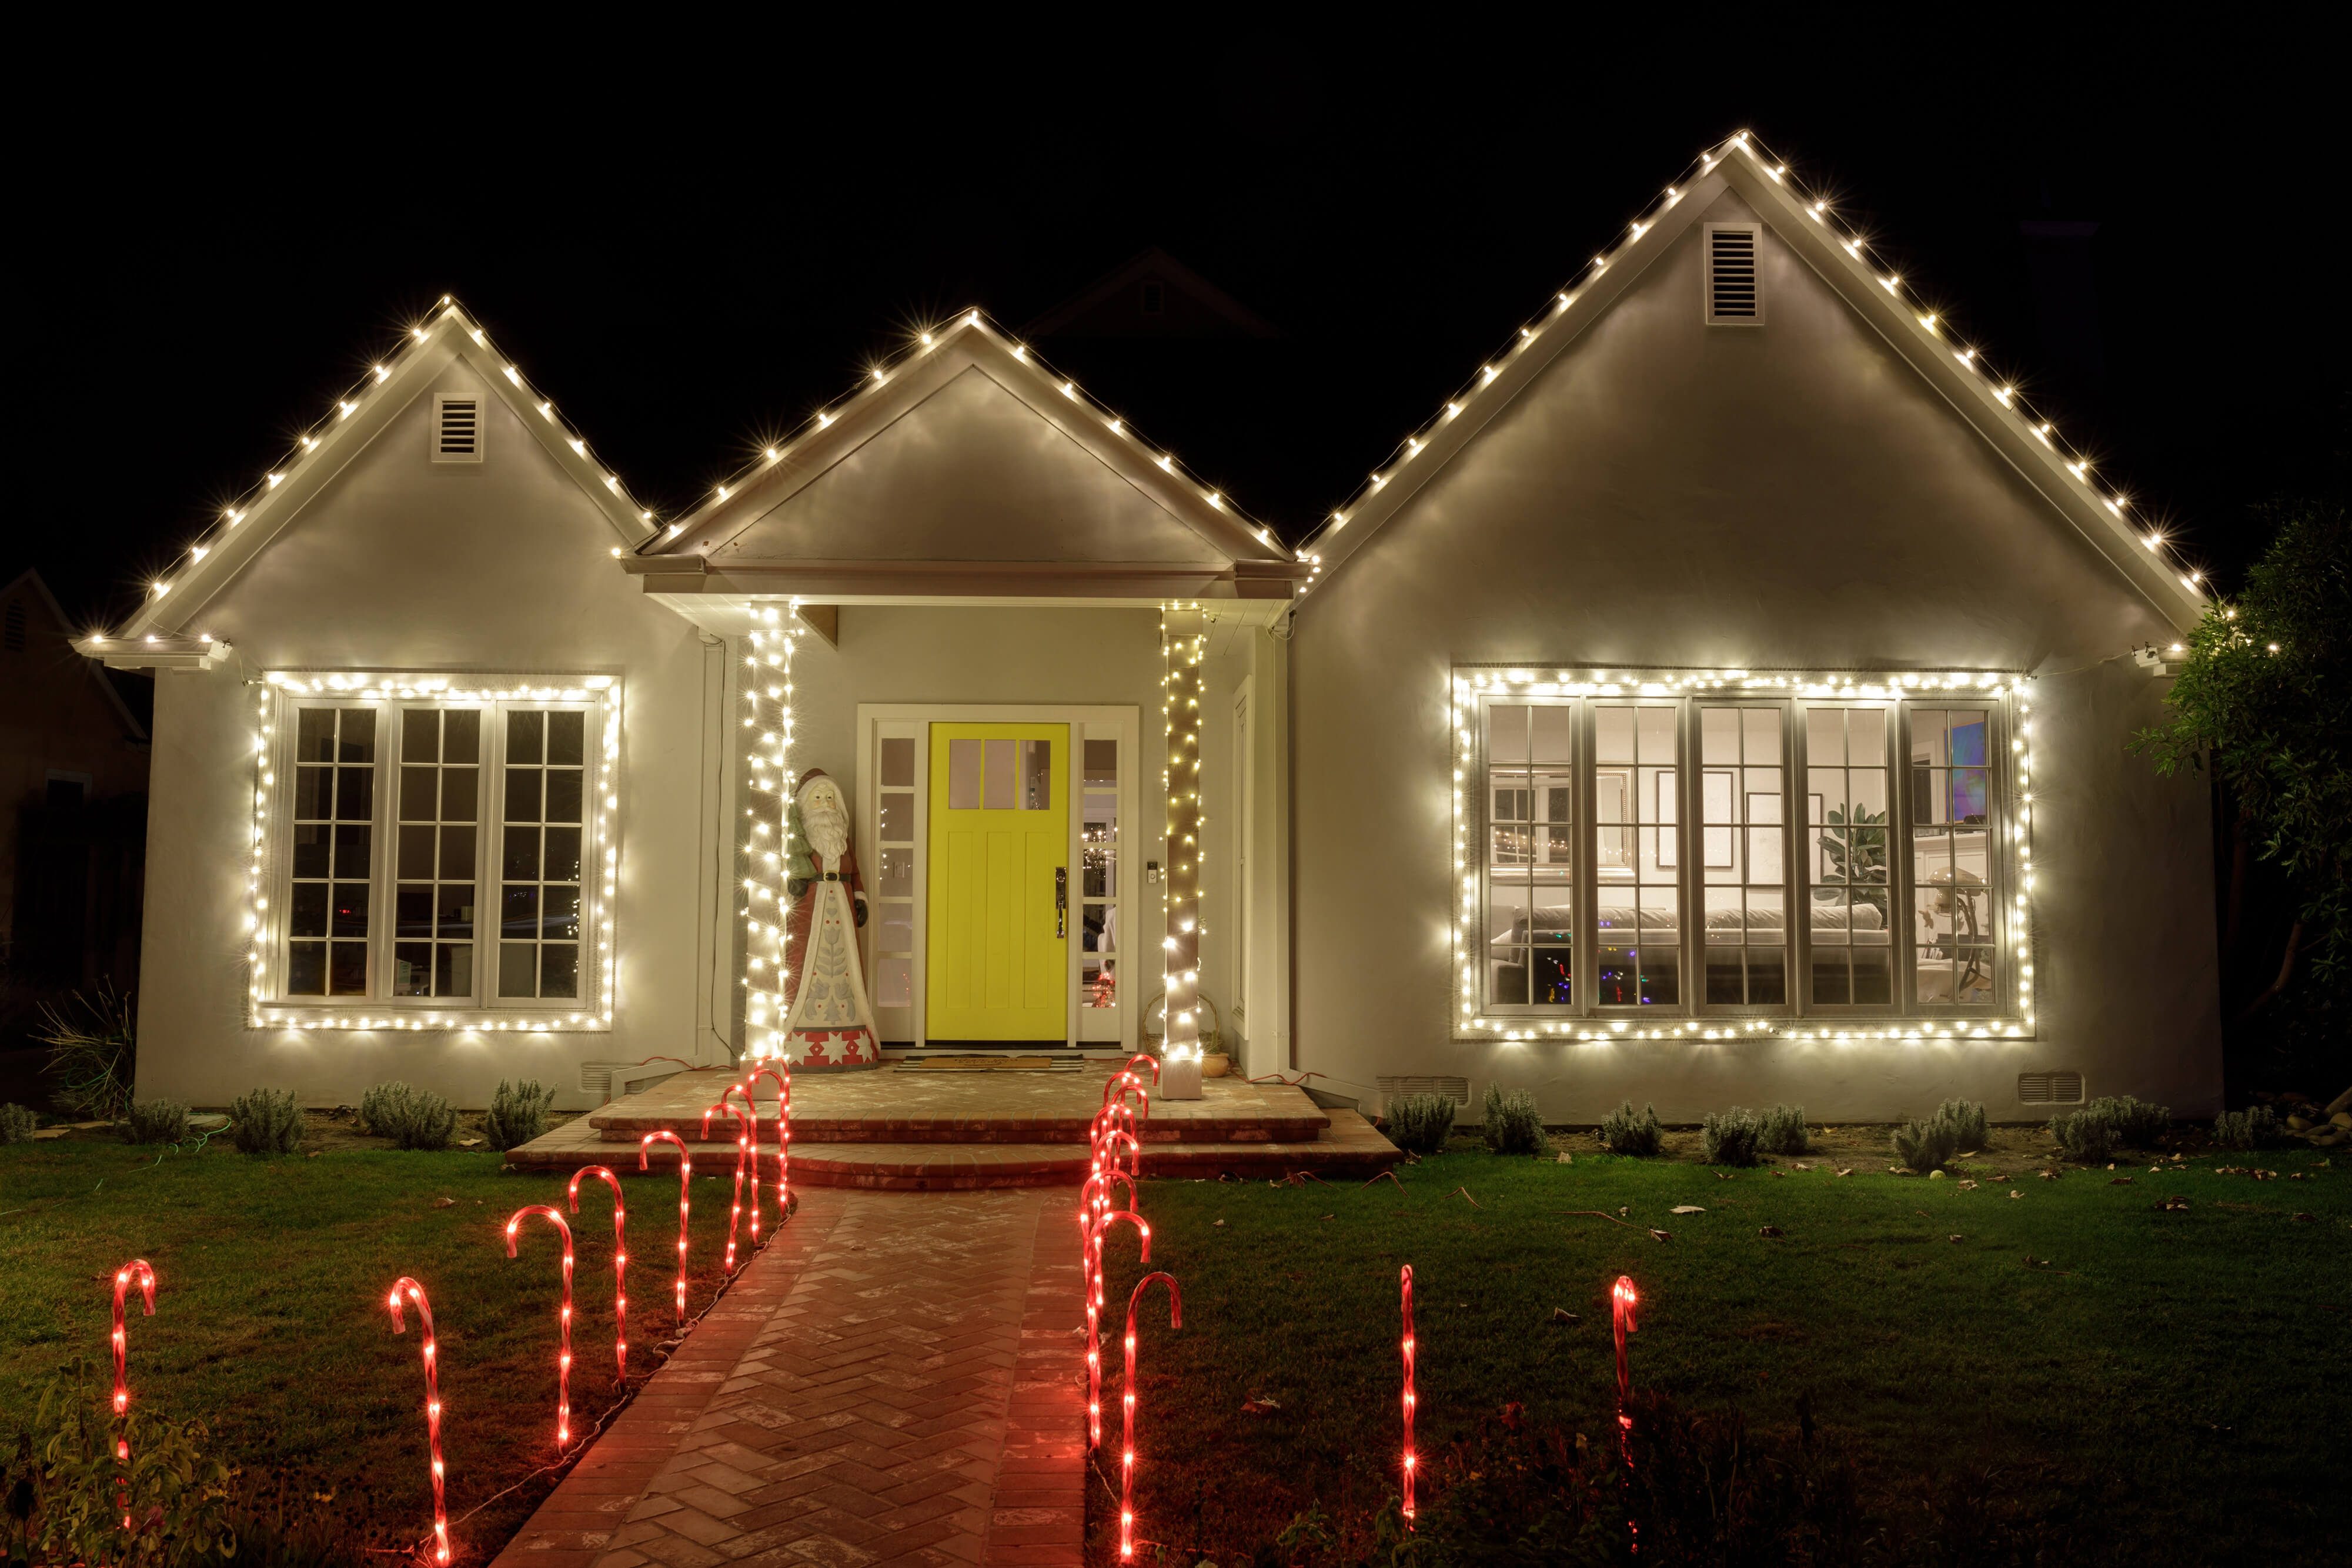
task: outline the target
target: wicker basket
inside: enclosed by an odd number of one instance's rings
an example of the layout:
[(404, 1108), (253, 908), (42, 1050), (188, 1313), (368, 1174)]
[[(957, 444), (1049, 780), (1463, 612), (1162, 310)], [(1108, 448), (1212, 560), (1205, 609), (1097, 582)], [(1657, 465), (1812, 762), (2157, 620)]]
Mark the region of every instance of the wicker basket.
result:
[[(1148, 1002), (1143, 1012), (1141, 1030), (1146, 1050), (1155, 1056), (1163, 1055), (1165, 994), (1164, 988)], [(1211, 1024), (1200, 1031), (1199, 1043), (1204, 1057), (1222, 1057), (1224, 1050), (1221, 1012), (1206, 993), (1202, 992), (1199, 1000), (1212, 1014)], [(1221, 1076), (1223, 1070), (1213, 1071), (1204, 1064), (1204, 1076)], [(1155, 1014), (1161, 1019), (1161, 1032), (1154, 1032), (1153, 1024)]]

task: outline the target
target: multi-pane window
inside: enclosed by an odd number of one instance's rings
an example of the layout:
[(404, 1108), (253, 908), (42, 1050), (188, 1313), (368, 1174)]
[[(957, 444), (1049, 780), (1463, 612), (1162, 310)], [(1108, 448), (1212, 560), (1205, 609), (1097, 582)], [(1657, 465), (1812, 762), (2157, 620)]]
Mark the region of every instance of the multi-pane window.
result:
[(1811, 956), (1809, 1001), (1818, 1005), (1886, 1006), (1894, 1000), (1887, 748), (1890, 709), (1882, 706), (1814, 706), (1805, 710), (1806, 738)]
[(1911, 708), (1909, 716), (1914, 969), (1917, 1000), (1924, 1005), (1987, 1003), (1994, 998), (1995, 948), (1992, 924), (1989, 711), (1983, 708)]
[(1107, 1010), (1117, 1006), (1119, 891), (1118, 881), (1118, 740), (1084, 738), (1082, 749), (1081, 885), (1080, 925), (1082, 936), (1080, 1007)]
[(874, 915), (874, 1003), (878, 1009), (911, 1008), (915, 946), (914, 892), (916, 845), (916, 738), (908, 735), (879, 739), (877, 864), (871, 882)]
[(291, 771), (291, 789), (277, 796), (273, 886), (257, 908), (267, 942), (282, 945), (283, 965), (264, 965), (266, 1006), (372, 1001), (435, 1014), (513, 1007), (552, 1011), (593, 1001), (595, 880), (585, 875), (598, 853), (603, 714), (611, 690), (458, 693), (419, 681), (385, 690), (288, 691), (280, 700), (277, 763)]
[(369, 981), (377, 712), (372, 707), (317, 706), (299, 710), (296, 729), (292, 841), (287, 919), (287, 992), (302, 997), (362, 997), (369, 994)]
[(1894, 695), (1539, 695), (1509, 690), (1479, 695), (1476, 711), (1476, 822), (1464, 824), (1474, 852), (1476, 976), (1465, 976), (1465, 999), (1476, 1010), (1602, 1015), (1624, 1008), (1687, 1014), (1869, 1015), (1998, 1009), (2011, 988), (2001, 965), (2000, 709), (1990, 702), (1914, 704)]
[(507, 715), (497, 995), (509, 998), (576, 998), (580, 994), (580, 912), (585, 767), (585, 715), (579, 711), (516, 711)]

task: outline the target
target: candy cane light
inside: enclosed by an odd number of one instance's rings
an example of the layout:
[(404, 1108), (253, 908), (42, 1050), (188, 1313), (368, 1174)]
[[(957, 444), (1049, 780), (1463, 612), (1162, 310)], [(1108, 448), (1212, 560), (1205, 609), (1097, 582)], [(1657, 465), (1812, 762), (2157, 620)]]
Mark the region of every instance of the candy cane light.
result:
[[(719, 1103), (734, 1111), (738, 1117), (738, 1145), (740, 1158), (747, 1164), (751, 1196), (750, 1231), (750, 1250), (759, 1249), (761, 1223), (759, 1180), (758, 1132), (757, 1109), (746, 1082), (729, 1085), (721, 1094)], [(741, 1103), (739, 1107), (731, 1103), (736, 1096), (740, 1096)]]
[(614, 1238), (616, 1376), (621, 1384), (626, 1384), (626, 1271), (628, 1260), (625, 1238), (625, 1209), (620, 1178), (607, 1167), (597, 1166), (579, 1168), (571, 1178), (567, 1194), (572, 1213), (578, 1214), (581, 1182), (591, 1176), (601, 1178), (612, 1190)]
[[(789, 1192), (788, 1179), (791, 1131), (791, 1081), (788, 1061), (780, 1056), (763, 1062), (746, 1076), (747, 1102), (750, 1097), (748, 1091), (763, 1077), (772, 1080), (778, 1090), (777, 1126), (779, 1152), (776, 1196), (781, 1228), (788, 1212)], [(754, 1134), (756, 1139), (756, 1106), (754, 1112)]]
[(1113, 1170), (1091, 1174), (1082, 1186), (1077, 1216), (1083, 1266), (1089, 1290), (1093, 1286), (1092, 1256), (1087, 1245), (1093, 1227), (1102, 1215), (1112, 1208), (1114, 1202), (1110, 1195), (1113, 1184), (1125, 1184), (1128, 1209), (1137, 1209), (1136, 1187), (1132, 1177), (1123, 1171)]
[(418, 1312), (422, 1334), (421, 1355), (426, 1387), (426, 1412), (431, 1479), (435, 1514), (436, 1563), (445, 1568), (451, 1561), (445, 1493), (446, 1470), (441, 1446), (442, 1406), (437, 1389), (437, 1345), (431, 1309), (425, 1291), (413, 1278), (404, 1276), (395, 1281), (387, 1300), (396, 1333), (404, 1333), (404, 1297), (414, 1303)]
[[(1634, 1463), (1631, 1446), (1632, 1418), (1628, 1408), (1631, 1385), (1626, 1339), (1629, 1333), (1637, 1332), (1636, 1312), (1639, 1297), (1631, 1277), (1620, 1275), (1612, 1289), (1612, 1320), (1618, 1393), (1618, 1423), (1620, 1427), (1621, 1451), (1627, 1474), (1624, 1480), (1629, 1490)], [(1633, 1550), (1638, 1552), (1638, 1524), (1632, 1516), (1629, 1504), (1628, 1529)]]
[(506, 1249), (510, 1259), (517, 1257), (520, 1224), (530, 1216), (541, 1216), (556, 1228), (562, 1240), (562, 1300), (560, 1311), (559, 1382), (557, 1442), (559, 1448), (568, 1447), (571, 1437), (570, 1427), (569, 1377), (572, 1363), (572, 1289), (575, 1250), (570, 1228), (561, 1212), (547, 1205), (530, 1205), (516, 1210), (505, 1226)]
[(1120, 1561), (1123, 1564), (1134, 1562), (1134, 1511), (1133, 1490), (1136, 1470), (1137, 1364), (1138, 1338), (1137, 1310), (1146, 1291), (1156, 1282), (1165, 1282), (1171, 1300), (1171, 1328), (1181, 1329), (1181, 1291), (1176, 1279), (1163, 1271), (1156, 1271), (1140, 1280), (1130, 1293), (1124, 1342), (1122, 1483)]
[[(742, 1194), (748, 1143), (744, 1113), (723, 1097), (721, 1101), (707, 1108), (702, 1114), (700, 1141), (709, 1142), (711, 1118), (723, 1113), (733, 1114), (738, 1124), (737, 1152), (732, 1201), (723, 1272), (730, 1277), (737, 1268), (737, 1229), (742, 1212)], [(756, 1202), (756, 1179), (753, 1195)]]
[(649, 1170), (649, 1148), (657, 1142), (666, 1142), (677, 1146), (680, 1181), (678, 1206), (679, 1226), (677, 1244), (677, 1270), (675, 1291), (677, 1322), (681, 1325), (685, 1322), (688, 1284), (688, 1225), (690, 1208), (691, 1159), (688, 1145), (675, 1132), (664, 1130), (645, 1134), (640, 1145), (640, 1171)]
[(133, 1259), (120, 1268), (114, 1277), (110, 1339), (114, 1375), (112, 1408), (116, 1421), (123, 1423), (117, 1432), (116, 1457), (124, 1472), (119, 1478), (119, 1505), (122, 1512), (122, 1528), (130, 1530), (127, 1423), (128, 1413), (126, 1299), (135, 1279), (142, 1295), (144, 1315), (153, 1316), (157, 1279), (151, 1265), (143, 1260)]
[(1416, 1515), (1415, 1492), (1417, 1464), (1414, 1439), (1414, 1427), (1416, 1409), (1415, 1375), (1416, 1342), (1412, 1308), (1412, 1269), (1407, 1264), (1401, 1270), (1402, 1334), (1401, 1343), (1402, 1369), (1402, 1512), (1407, 1530), (1412, 1530)]
[(1120, 1210), (1105, 1213), (1089, 1230), (1086, 1251), (1087, 1277), (1091, 1282), (1087, 1293), (1088, 1395), (1087, 1400), (1089, 1448), (1098, 1448), (1101, 1438), (1099, 1406), (1100, 1364), (1097, 1326), (1104, 1303), (1101, 1256), (1103, 1242), (1111, 1226), (1120, 1220), (1131, 1222), (1140, 1233), (1140, 1262), (1150, 1262), (1150, 1227), (1132, 1211)]

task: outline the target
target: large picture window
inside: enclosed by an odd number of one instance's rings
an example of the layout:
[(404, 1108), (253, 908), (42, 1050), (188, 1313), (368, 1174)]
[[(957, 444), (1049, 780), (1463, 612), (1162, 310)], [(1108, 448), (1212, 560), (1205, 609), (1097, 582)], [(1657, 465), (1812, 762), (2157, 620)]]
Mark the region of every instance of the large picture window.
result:
[[(258, 825), (268, 851), (258, 872), (255, 999), (262, 1021), (349, 1027), (601, 1027), (610, 1022), (611, 992), (598, 936), (608, 925), (617, 692), (604, 677), (574, 686), (496, 685), (467, 690), (448, 677), (277, 677), (264, 704), (265, 729)], [(270, 807), (273, 779), (290, 769), (292, 788)]]
[(1878, 1019), (2000, 1020), (2020, 988), (2010, 958), (2023, 937), (2023, 907), (2007, 903), (2018, 839), (2003, 810), (2009, 690), (2003, 677), (1888, 677), (1885, 683), (1748, 675), (1590, 683), (1471, 675), (1457, 678), (1456, 726), (1465, 766), (1460, 842), (1479, 853), (1465, 869), (1463, 1020), (1474, 1029), (1555, 1033), (1569, 1019), (1608, 1032), (1638, 1019), (1684, 1019), (1679, 1033), (1717, 1019), (1735, 1033), (1781, 1019), (1822, 1019), (1841, 1030)]

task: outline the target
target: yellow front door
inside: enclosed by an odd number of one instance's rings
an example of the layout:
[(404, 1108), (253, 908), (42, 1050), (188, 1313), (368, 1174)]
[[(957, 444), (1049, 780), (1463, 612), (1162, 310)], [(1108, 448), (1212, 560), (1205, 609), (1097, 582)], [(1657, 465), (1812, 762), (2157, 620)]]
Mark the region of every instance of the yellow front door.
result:
[(1069, 819), (1068, 725), (934, 723), (930, 727), (928, 963), (926, 1038), (930, 1042), (1063, 1042), (1068, 1038)]

